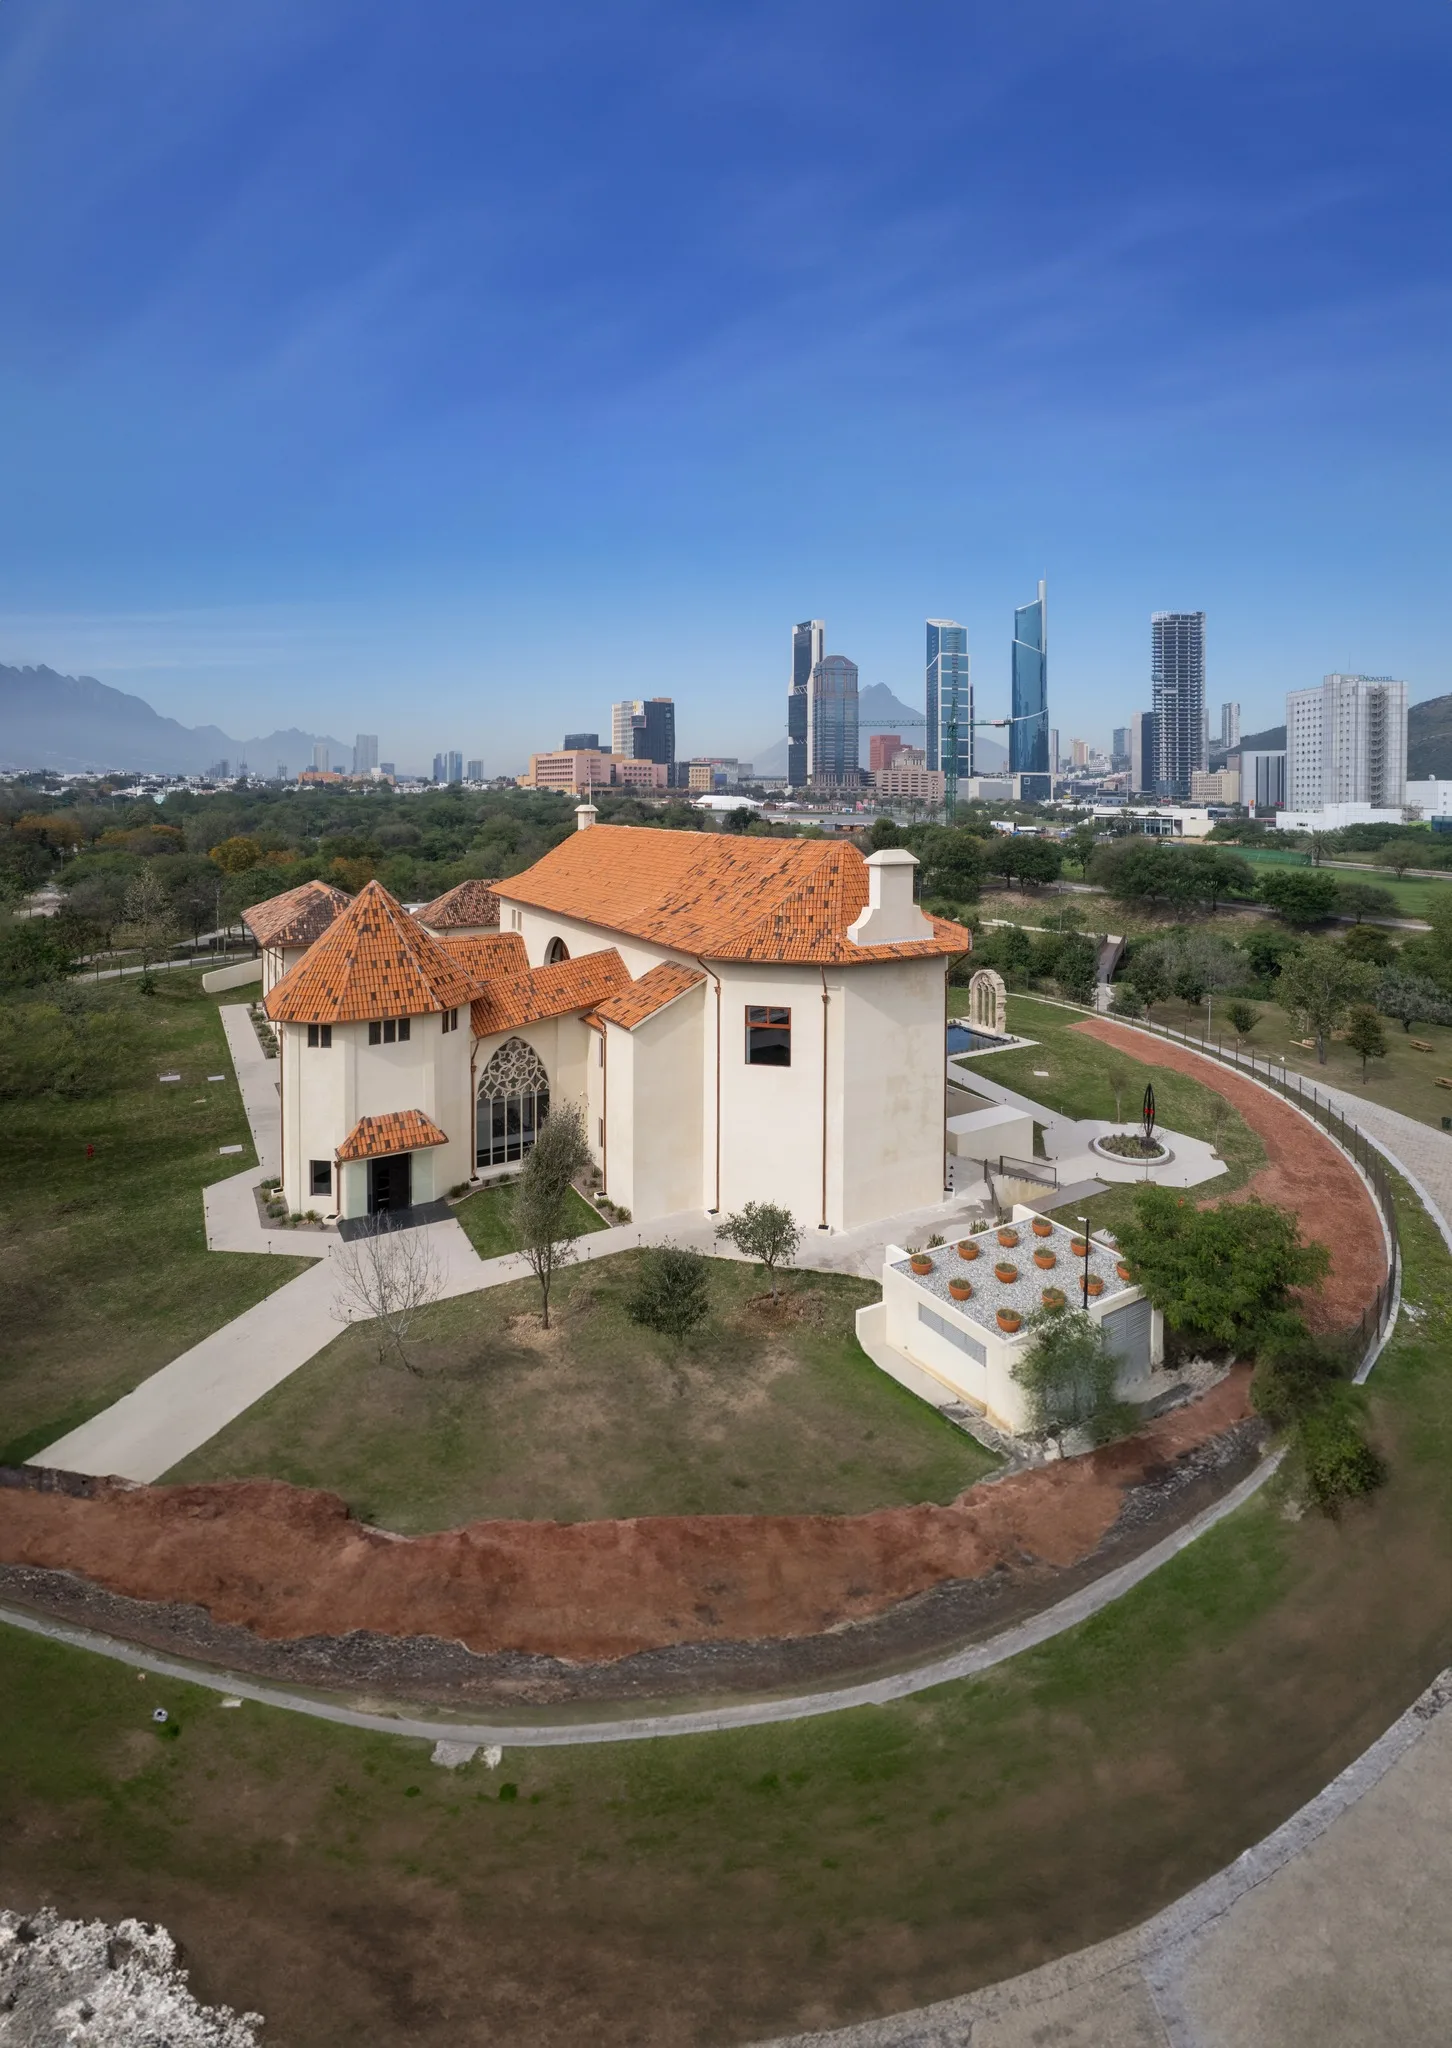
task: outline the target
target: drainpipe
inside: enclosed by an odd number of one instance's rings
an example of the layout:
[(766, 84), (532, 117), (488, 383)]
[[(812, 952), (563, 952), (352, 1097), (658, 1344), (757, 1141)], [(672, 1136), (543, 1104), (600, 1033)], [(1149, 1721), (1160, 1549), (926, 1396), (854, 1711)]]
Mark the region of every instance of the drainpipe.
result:
[(600, 1037), (601, 1075), (601, 1156), (602, 1193), (608, 1193), (608, 1028), (603, 1017), (597, 1025)]
[(721, 1111), (721, 1044), (722, 992), (720, 978), (700, 956), (694, 956), (704, 975), (710, 976), (715, 985), (716, 1005), (715, 1053), (714, 1164), (714, 1187), (713, 1202), (707, 1213), (715, 1215), (720, 1213)]
[(471, 1041), (469, 1065), (470, 1082), (469, 1091), (469, 1148), (474, 1155), (471, 1164), (470, 1179), (476, 1178), (478, 1174), (477, 1111), (477, 1078), (476, 1074), (478, 1042), (472, 1031), (472, 1006), (469, 1007)]
[(823, 1231), (828, 1230), (827, 1201), (828, 1092), (828, 1021), (829, 999), (825, 976), (825, 967), (821, 965), (822, 1035), (821, 1064), (822, 1068), (821, 1188), (821, 1218), (818, 1228)]

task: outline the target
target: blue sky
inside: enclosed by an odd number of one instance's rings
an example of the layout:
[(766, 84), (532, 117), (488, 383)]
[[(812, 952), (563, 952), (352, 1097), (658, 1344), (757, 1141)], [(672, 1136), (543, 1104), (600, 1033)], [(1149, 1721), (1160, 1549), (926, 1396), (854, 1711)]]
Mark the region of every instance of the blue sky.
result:
[(792, 620), (825, 616), (830, 648), (919, 702), (925, 615), (966, 622), (982, 709), (1003, 707), (1012, 610), (1049, 577), (1052, 711), (1061, 731), (1100, 739), (1146, 701), (1151, 609), (1206, 609), (1211, 703), (1238, 696), (1248, 728), (1280, 720), (1283, 694), (1339, 667), (1405, 676), (1414, 699), (1452, 689), (1448, 587), (1449, 98), (1452, 15), (1442, 1), (1176, 0), (704, 5), (541, 0), (529, 7), (233, 0), (9, 0), (0, 43), (0, 658), (93, 673), (190, 722), (380, 732), (384, 756), (414, 763), (451, 744), (506, 770), (569, 729), (604, 725), (614, 696), (673, 693), (683, 751), (751, 752), (780, 733)]

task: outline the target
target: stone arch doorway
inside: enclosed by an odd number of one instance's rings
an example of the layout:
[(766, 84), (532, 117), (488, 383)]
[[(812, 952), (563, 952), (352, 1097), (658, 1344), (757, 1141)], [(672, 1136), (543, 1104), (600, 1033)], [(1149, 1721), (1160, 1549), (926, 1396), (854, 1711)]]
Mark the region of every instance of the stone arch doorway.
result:
[(549, 1112), (549, 1085), (546, 1070), (536, 1051), (519, 1037), (511, 1037), (498, 1047), (479, 1077), (476, 1113), (476, 1167), (490, 1168), (522, 1160), (531, 1149)]
[(552, 965), (567, 961), (570, 957), (568, 949), (564, 941), (560, 937), (555, 937), (550, 941), (546, 951), (544, 965)]
[(968, 995), (968, 1020), (970, 1027), (1001, 1036), (1008, 1036), (1006, 988), (1002, 977), (996, 970), (984, 968), (974, 973), (970, 979)]

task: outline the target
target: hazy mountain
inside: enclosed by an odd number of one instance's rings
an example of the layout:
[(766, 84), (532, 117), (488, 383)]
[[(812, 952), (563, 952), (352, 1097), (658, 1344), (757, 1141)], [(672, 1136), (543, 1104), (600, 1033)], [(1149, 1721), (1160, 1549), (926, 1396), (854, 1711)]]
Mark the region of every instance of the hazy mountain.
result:
[(1286, 726), (1282, 724), (1253, 734), (1242, 734), (1236, 748), (1227, 751), (1247, 750), (1252, 751), (1279, 751), (1286, 747)]
[(295, 728), (239, 741), (215, 726), (189, 727), (159, 714), (141, 698), (110, 687), (93, 678), (64, 676), (46, 667), (0, 666), (0, 767), (15, 769), (49, 768), (65, 772), (92, 769), (171, 773), (203, 773), (225, 758), (234, 772), (239, 760), (246, 760), (253, 773), (271, 775), (282, 762), (293, 772), (312, 763), (314, 744), (326, 744), (332, 765), (351, 764), (351, 747), (334, 737), (303, 732)]
[[(886, 684), (870, 684), (859, 692), (860, 766), (869, 766), (871, 738), (875, 732), (898, 731), (909, 745), (923, 747), (927, 736), (924, 710), (907, 705)], [(756, 750), (750, 759), (759, 776), (783, 776), (787, 771), (787, 741), (785, 735)], [(991, 772), (1007, 764), (1007, 748), (981, 734), (977, 739), (976, 758), (980, 771)]]

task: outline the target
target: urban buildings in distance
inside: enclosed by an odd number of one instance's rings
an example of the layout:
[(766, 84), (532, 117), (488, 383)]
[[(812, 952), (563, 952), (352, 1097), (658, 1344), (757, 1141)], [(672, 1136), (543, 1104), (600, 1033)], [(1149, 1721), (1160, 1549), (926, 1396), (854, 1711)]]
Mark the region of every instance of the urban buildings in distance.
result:
[(1009, 758), (1010, 774), (1034, 778), (1030, 785), (1018, 784), (1025, 800), (1047, 799), (1051, 794), (1055, 764), (1050, 760), (1047, 660), (1047, 616), (1046, 583), (1041, 578), (1035, 600), (1015, 609), (1012, 651)]
[(800, 622), (792, 630), (791, 661), (787, 730), (787, 780), (790, 788), (804, 787), (808, 779), (808, 741), (809, 703), (812, 675), (825, 654), (825, 621), (812, 619)]
[(926, 766), (929, 771), (942, 769), (946, 777), (952, 767), (955, 781), (965, 781), (974, 774), (974, 705), (966, 628), (950, 618), (926, 620), (926, 647), (925, 696), (927, 729)]
[(1208, 742), (1205, 695), (1205, 612), (1167, 612), (1152, 613), (1152, 687), (1157, 762), (1156, 789), (1161, 796), (1188, 800), (1193, 774), (1208, 769)]
[(823, 655), (812, 671), (807, 700), (807, 781), (815, 787), (840, 789), (855, 788), (860, 784), (859, 751), (858, 666), (844, 655)]
[(1318, 688), (1289, 692), (1286, 702), (1286, 806), (1293, 813), (1329, 812), (1348, 806), (1398, 811), (1407, 801), (1407, 693), (1406, 684), (1393, 678), (1333, 673)]

